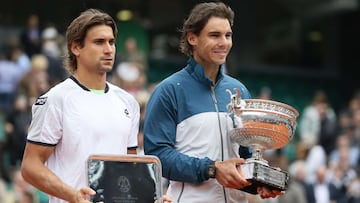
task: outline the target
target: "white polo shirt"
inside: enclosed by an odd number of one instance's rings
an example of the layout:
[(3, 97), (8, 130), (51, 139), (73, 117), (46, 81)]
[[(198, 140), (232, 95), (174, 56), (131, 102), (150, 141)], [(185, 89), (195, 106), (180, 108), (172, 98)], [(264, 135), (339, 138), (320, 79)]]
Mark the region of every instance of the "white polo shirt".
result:
[[(75, 78), (71, 77), (52, 88), (45, 94), (39, 97), (32, 108), (33, 115), (27, 138), (29, 142), (43, 145), (56, 146), (54, 152), (49, 158), (46, 165), (65, 182), (75, 188), (79, 188), (87, 185), (86, 166), (86, 161), (89, 156), (95, 154), (122, 155), (127, 153), (127, 149), (137, 147), (137, 139), (139, 127), (140, 111), (139, 104), (132, 95), (114, 85), (107, 83), (107, 87), (104, 94), (97, 94), (90, 91), (79, 83)], [(50, 197), (50, 202), (64, 202), (56, 198)]]

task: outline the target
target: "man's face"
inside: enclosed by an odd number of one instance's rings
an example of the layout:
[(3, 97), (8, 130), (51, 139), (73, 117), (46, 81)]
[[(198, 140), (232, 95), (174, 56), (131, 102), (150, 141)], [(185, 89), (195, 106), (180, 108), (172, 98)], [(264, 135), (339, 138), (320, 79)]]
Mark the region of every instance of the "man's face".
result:
[(93, 27), (89, 29), (86, 36), (84, 40), (84, 46), (82, 47), (76, 46), (74, 54), (77, 56), (78, 69), (80, 68), (87, 69), (88, 72), (95, 72), (102, 73), (111, 71), (114, 63), (115, 47), (115, 40), (111, 26), (102, 25), (98, 25)]
[(198, 36), (192, 33), (189, 33), (188, 38), (189, 43), (193, 46), (193, 55), (196, 61), (206, 68), (216, 67), (216, 69), (220, 65), (225, 63), (227, 55), (231, 49), (232, 45), (232, 30), (229, 22), (227, 19), (215, 17), (211, 17), (205, 26)]

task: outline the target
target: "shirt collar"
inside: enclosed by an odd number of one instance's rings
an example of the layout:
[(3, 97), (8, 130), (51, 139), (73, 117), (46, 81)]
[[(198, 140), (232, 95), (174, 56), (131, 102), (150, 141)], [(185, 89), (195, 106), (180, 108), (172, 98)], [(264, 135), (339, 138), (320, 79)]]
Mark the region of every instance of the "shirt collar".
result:
[[(74, 76), (70, 76), (69, 78), (75, 82), (77, 84), (83, 89), (87, 91), (92, 91), (78, 81)], [(109, 87), (107, 83), (106, 82), (105, 87), (104, 93), (107, 93), (109, 91)]]
[[(197, 80), (204, 83), (211, 85), (212, 85), (212, 80), (210, 80), (210, 78), (206, 76), (204, 67), (203, 67), (198, 63), (197, 63), (193, 57), (189, 57), (188, 61), (188, 65), (185, 68), (188, 73)], [(217, 81), (220, 81), (224, 76), (224, 64), (223, 64), (219, 66), (218, 76), (217, 77)]]

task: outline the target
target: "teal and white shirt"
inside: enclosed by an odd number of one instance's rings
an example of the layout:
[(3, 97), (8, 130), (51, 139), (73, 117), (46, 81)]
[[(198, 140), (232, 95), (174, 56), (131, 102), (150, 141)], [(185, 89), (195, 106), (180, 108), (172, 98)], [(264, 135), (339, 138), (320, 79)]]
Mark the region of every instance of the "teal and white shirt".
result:
[(147, 105), (144, 128), (144, 146), (145, 154), (156, 155), (161, 160), (164, 177), (171, 181), (167, 193), (174, 202), (188, 203), (193, 202), (201, 203), (216, 202), (246, 202), (244, 195), (241, 191), (223, 188), (215, 179), (207, 179), (207, 167), (212, 160), (226, 160), (235, 157), (239, 157), (239, 150), (242, 157), (246, 158), (250, 153), (248, 148), (239, 147), (239, 145), (230, 142), (227, 132), (234, 126), (227, 112), (227, 106), (230, 102), (230, 96), (226, 89), (233, 91), (235, 87), (239, 89), (243, 99), (251, 98), (249, 92), (241, 82), (223, 73), (224, 67), (219, 67), (218, 81), (214, 86), (210, 79), (205, 75), (204, 68), (191, 57), (186, 67), (162, 81), (155, 89)]

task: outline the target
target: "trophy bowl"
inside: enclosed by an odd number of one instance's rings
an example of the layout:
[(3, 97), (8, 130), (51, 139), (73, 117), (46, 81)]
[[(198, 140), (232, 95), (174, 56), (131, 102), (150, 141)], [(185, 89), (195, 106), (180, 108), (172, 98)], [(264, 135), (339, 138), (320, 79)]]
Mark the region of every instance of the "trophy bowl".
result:
[(261, 150), (270, 149), (277, 149), (284, 146), (292, 139), (297, 125), (296, 118), (298, 114), (297, 110), (290, 106), (276, 101), (257, 99), (244, 99), (245, 105), (239, 109), (234, 108), (234, 114), (240, 118), (240, 126), (237, 126), (229, 132), (230, 140), (251, 148), (260, 148)]
[(241, 168), (248, 181), (252, 183), (252, 185), (239, 189), (252, 194), (257, 194), (257, 187), (267, 187), (272, 190), (286, 190), (287, 188), (289, 176), (286, 171), (269, 166), (268, 162), (261, 157), (264, 150), (273, 149), (277, 149), (285, 146), (293, 137), (297, 124), (296, 119), (299, 114), (297, 110), (286, 104), (270, 100), (256, 99), (241, 99), (239, 90), (235, 89), (236, 94), (231, 94), (231, 91), (227, 90), (230, 94), (231, 101), (227, 106), (229, 114), (230, 114), (233, 120), (234, 126), (228, 133), (231, 141), (239, 144), (239, 145), (248, 147), (252, 149), (252, 157), (247, 159), (245, 164), (240, 165)]

